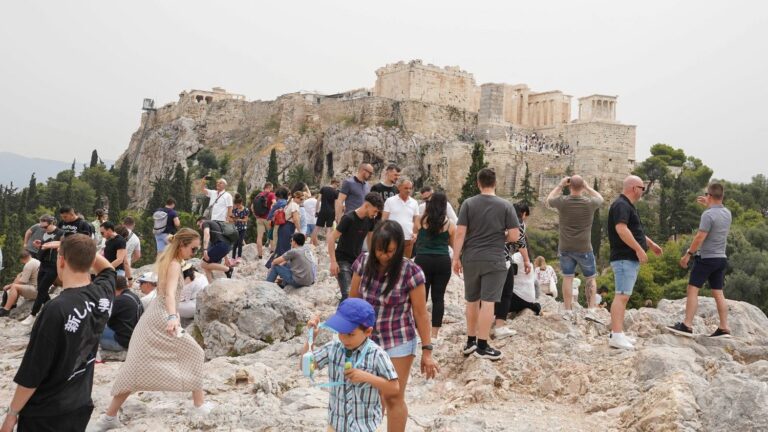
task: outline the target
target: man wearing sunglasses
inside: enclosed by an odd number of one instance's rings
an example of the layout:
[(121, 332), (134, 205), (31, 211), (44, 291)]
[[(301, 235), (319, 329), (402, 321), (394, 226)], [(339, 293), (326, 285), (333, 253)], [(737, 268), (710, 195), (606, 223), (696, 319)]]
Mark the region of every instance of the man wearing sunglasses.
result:
[(624, 335), (623, 327), (626, 305), (633, 291), (640, 265), (648, 261), (646, 250), (651, 249), (654, 254), (658, 256), (662, 254), (662, 248), (646, 236), (637, 210), (634, 205), (644, 194), (646, 187), (639, 177), (632, 175), (624, 179), (622, 192), (611, 205), (608, 216), (608, 235), (610, 246), (610, 261), (615, 277), (615, 297), (611, 307), (611, 332), (609, 338), (609, 346), (614, 348), (630, 350), (634, 348), (633, 341)]

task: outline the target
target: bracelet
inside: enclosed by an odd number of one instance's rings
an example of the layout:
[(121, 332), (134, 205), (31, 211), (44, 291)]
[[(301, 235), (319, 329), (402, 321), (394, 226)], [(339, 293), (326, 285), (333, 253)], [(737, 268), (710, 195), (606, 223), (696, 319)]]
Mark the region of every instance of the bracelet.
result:
[(11, 415), (17, 417), (19, 416), (19, 411), (17, 411), (11, 408), (11, 407), (9, 404), (7, 411), (7, 415)]
[(178, 320), (178, 315), (176, 314), (169, 314), (167, 317), (167, 321), (170, 321), (175, 319)]

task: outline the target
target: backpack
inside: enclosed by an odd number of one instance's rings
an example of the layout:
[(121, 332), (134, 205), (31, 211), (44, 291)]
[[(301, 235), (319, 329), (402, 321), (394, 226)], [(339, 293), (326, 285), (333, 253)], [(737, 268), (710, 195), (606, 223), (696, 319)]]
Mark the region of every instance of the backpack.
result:
[(219, 233), (221, 233), (225, 240), (232, 244), (236, 244), (239, 240), (239, 233), (236, 228), (234, 224), (229, 223), (220, 221), (215, 221), (220, 229)]
[(166, 230), (168, 223), (168, 213), (162, 209), (157, 209), (153, 214), (153, 233), (156, 235), (163, 234)]
[(267, 195), (264, 193), (260, 193), (257, 197), (253, 203), (253, 207), (255, 215), (260, 217), (264, 217), (269, 213), (269, 209), (267, 206)]
[(273, 215), (273, 224), (279, 226), (287, 223), (284, 207), (275, 211)]

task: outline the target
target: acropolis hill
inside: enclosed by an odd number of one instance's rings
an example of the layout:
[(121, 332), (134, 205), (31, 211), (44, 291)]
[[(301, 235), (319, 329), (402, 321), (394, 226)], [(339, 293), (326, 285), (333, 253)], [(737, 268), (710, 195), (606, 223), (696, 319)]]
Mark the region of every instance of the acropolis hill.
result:
[(572, 97), (559, 90), (534, 92), (525, 84), (477, 84), (472, 74), (455, 67), (441, 68), (414, 60), (387, 65), (377, 70), (374, 87), (357, 89), (335, 94), (299, 92), (283, 95), (272, 101), (248, 101), (244, 96), (227, 92), (223, 89), (182, 91), (178, 101), (143, 113), (140, 127), (133, 135), (128, 149), (120, 158), (128, 158), (131, 168), (131, 195), (134, 206), (143, 208), (151, 194), (151, 181), (174, 168), (178, 162), (187, 167), (189, 158), (206, 147), (218, 155), (228, 154), (231, 159), (229, 178), (231, 188), (242, 177), (251, 191), (265, 182), (270, 151), (276, 148), (280, 169), (301, 163), (314, 173), (318, 183), (352, 174), (362, 161), (371, 162), (377, 170), (391, 162), (397, 163), (418, 187), (427, 184), (444, 188), (452, 200), (457, 199), (470, 164), (473, 142), (484, 142), (488, 164), (498, 172), (498, 195), (510, 197), (518, 191), (528, 162), (533, 184), (541, 200), (568, 170), (599, 181), (602, 191), (611, 194), (633, 167), (635, 160), (635, 126), (619, 123), (616, 119), (617, 96), (591, 95), (578, 98), (578, 116), (572, 120)]

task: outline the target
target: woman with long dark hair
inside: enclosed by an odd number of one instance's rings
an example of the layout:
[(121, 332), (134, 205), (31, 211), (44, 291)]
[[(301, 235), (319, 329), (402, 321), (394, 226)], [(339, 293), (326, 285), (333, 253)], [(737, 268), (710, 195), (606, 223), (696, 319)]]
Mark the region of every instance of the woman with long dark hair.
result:
[(435, 192), (427, 202), (424, 213), (420, 219), (420, 227), (415, 248), (415, 263), (423, 270), (425, 277), (425, 290), (427, 299), (432, 291), (432, 328), (431, 335), (433, 339), (437, 338), (441, 327), (444, 313), (444, 296), (446, 288), (451, 276), (451, 262), (449, 246), (453, 241), (455, 226), (449, 219), (447, 215), (447, 196), (442, 192)]
[(376, 324), (371, 339), (384, 349), (390, 357), (397, 371), (400, 387), (399, 393), (394, 396), (384, 397), (389, 431), (404, 431), (408, 416), (408, 411), (404, 396), (413, 360), (418, 351), (417, 331), (422, 345), (421, 371), (429, 378), (433, 378), (439, 371), (439, 367), (432, 357), (432, 350), (429, 319), (426, 304), (426, 294), (424, 274), (419, 266), (404, 257), (404, 234), (400, 225), (393, 221), (383, 221), (374, 230), (371, 243), (371, 252), (361, 254), (352, 266), (353, 273), (350, 296), (363, 298), (373, 306), (376, 312)]

